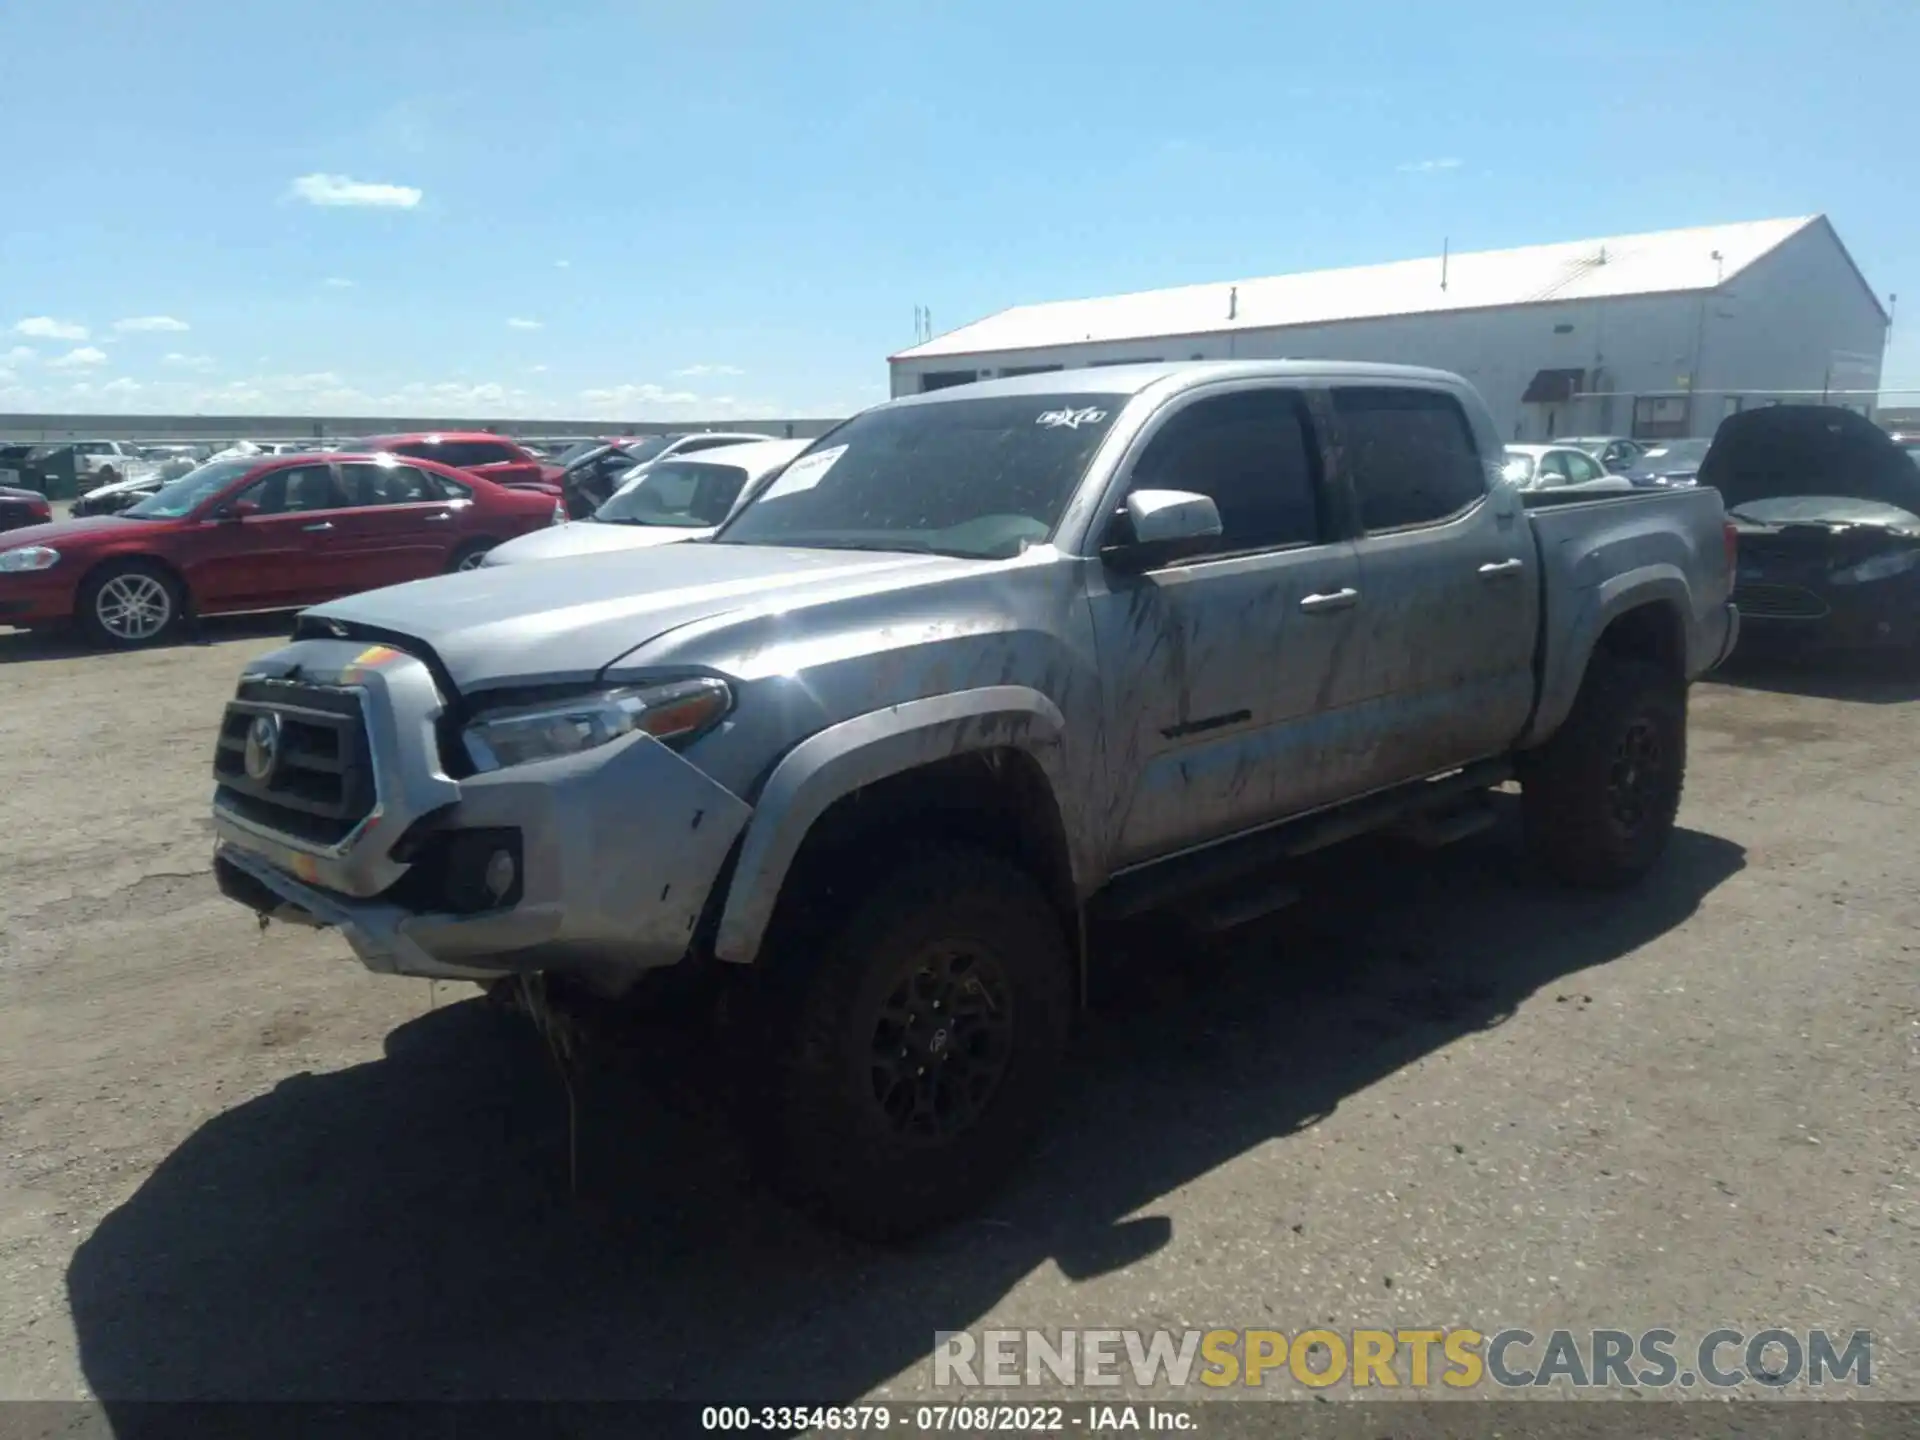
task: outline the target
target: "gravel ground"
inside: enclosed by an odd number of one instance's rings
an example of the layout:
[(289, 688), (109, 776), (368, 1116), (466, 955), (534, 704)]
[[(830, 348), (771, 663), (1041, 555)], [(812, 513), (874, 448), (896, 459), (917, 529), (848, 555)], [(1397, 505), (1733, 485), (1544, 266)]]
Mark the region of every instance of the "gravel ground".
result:
[(923, 1395), (934, 1330), (973, 1327), (1605, 1327), (1873, 1329), (1876, 1392), (1920, 1399), (1914, 1158), (1920, 1069), (1920, 895), (1913, 883), (1920, 683), (1841, 672), (1756, 673), (1695, 690), (1691, 784), (1673, 852), (1651, 883), (1610, 899), (1559, 894), (1532, 879), (1507, 828), (1434, 856), (1369, 845), (1323, 867), (1308, 904), (1107, 1004), (1087, 1027), (1073, 1085), (1043, 1156), (986, 1216), (903, 1252), (868, 1249), (815, 1231), (754, 1188), (685, 1043), (668, 1036), (603, 1059), (580, 1089), (579, 1191), (569, 1195), (566, 1097), (523, 1025), (474, 1003), (472, 988), (372, 978), (331, 937), (256, 924), (212, 892), (205, 811), (212, 728), (239, 664), (285, 631), (279, 621), (218, 625), (201, 642), (134, 656), (94, 656), (0, 631), (0, 1077), (0, 1397), (682, 1396), (728, 1400)]

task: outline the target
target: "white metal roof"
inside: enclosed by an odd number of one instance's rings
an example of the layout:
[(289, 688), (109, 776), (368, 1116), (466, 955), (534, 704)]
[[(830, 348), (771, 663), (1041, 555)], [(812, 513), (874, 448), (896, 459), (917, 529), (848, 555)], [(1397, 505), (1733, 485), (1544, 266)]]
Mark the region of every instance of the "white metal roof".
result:
[(894, 355), (900, 360), (1269, 328), (1558, 301), (1703, 290), (1717, 287), (1822, 217), (1814, 215), (1450, 255), (1446, 260), (1446, 287), (1441, 287), (1442, 257), (1188, 286), (1107, 297), (1036, 304), (1008, 309)]

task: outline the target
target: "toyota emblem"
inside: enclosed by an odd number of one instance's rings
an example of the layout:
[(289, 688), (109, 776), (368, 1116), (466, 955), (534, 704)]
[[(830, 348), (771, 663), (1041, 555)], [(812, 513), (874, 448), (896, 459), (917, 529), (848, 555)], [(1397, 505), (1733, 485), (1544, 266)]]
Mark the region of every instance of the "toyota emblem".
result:
[(256, 715), (248, 729), (243, 761), (246, 773), (250, 779), (261, 784), (269, 783), (277, 767), (281, 751), (281, 730), (280, 717), (274, 713), (269, 712)]

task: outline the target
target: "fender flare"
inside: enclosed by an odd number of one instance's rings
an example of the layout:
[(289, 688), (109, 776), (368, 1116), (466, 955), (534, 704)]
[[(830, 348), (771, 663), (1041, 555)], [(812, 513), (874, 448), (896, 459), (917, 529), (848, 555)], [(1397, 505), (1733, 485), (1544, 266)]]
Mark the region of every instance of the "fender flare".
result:
[[(814, 822), (836, 801), (876, 781), (958, 754), (1002, 747), (1018, 748), (1037, 760), (1059, 804), (1066, 793), (1061, 771), (1061, 742), (1066, 724), (1058, 707), (1042, 693), (1024, 686), (991, 686), (911, 701), (837, 723), (799, 743), (777, 764), (763, 787), (743, 840), (715, 937), (714, 953), (726, 962), (751, 963), (759, 952), (789, 870)], [(1061, 817), (1069, 838), (1076, 834), (1075, 817), (1063, 808)], [(1083, 860), (1075, 853), (1070, 858), (1078, 885)]]
[(1562, 660), (1544, 680), (1540, 702), (1522, 745), (1534, 747), (1552, 736), (1571, 711), (1602, 634), (1623, 614), (1655, 604), (1671, 610), (1681, 623), (1682, 665), (1689, 676), (1695, 672), (1693, 627), (1687, 622), (1692, 615), (1692, 590), (1678, 566), (1663, 562), (1635, 568), (1578, 593), (1579, 605), (1565, 641)]

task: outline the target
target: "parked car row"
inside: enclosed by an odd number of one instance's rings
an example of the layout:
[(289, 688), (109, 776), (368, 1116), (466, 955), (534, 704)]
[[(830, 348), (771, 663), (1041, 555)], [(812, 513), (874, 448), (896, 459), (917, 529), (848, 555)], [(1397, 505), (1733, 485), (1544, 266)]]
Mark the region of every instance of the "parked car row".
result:
[(0, 537), (0, 623), (33, 628), (76, 622), (97, 645), (126, 648), (160, 641), (186, 616), (304, 606), (335, 597), (446, 571), (472, 568), (492, 546), (564, 520), (564, 511), (552, 491), (510, 488), (439, 462), (370, 452), (298, 456), (248, 456), (208, 462), (117, 513), (36, 524)]

